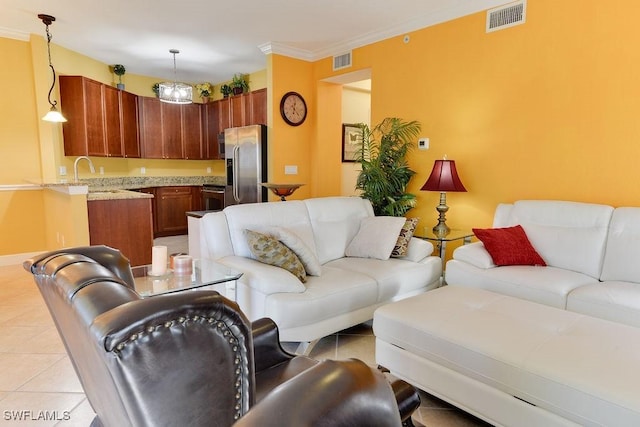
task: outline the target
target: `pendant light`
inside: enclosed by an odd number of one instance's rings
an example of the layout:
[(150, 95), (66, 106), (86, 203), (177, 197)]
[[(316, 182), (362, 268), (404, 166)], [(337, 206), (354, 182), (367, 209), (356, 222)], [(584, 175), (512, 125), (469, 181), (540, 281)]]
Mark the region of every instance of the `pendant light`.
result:
[(49, 26), (55, 21), (55, 17), (44, 14), (38, 14), (38, 18), (42, 20), (46, 27), (47, 45), (49, 66), (52, 72), (52, 84), (48, 94), (48, 101), (51, 106), (50, 111), (41, 119), (50, 122), (67, 122), (67, 119), (56, 109), (57, 101), (51, 99), (52, 92), (55, 86), (56, 78), (55, 70), (52, 64), (51, 57), (50, 44), (52, 37), (49, 31)]
[(168, 82), (160, 83), (159, 88), (159, 95), (160, 101), (169, 103), (180, 104), (188, 104), (192, 103), (192, 86), (188, 84), (177, 82), (176, 60), (176, 56), (180, 51), (176, 49), (170, 49), (169, 52), (173, 54), (174, 72), (174, 82)]

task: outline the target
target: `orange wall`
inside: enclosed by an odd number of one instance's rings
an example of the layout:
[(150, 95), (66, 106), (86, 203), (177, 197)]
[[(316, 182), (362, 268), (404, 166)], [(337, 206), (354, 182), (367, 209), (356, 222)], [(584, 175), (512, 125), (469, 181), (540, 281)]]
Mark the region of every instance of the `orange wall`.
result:
[[(453, 227), (489, 226), (497, 203), (529, 198), (570, 200), (619, 205), (640, 206), (640, 169), (636, 166), (640, 155), (640, 128), (638, 117), (640, 110), (640, 50), (635, 42), (640, 39), (640, 28), (634, 18), (640, 15), (640, 4), (631, 0), (617, 1), (604, 7), (592, 2), (539, 0), (527, 3), (527, 22), (523, 25), (489, 34), (485, 33), (485, 12), (476, 14), (411, 33), (408, 45), (398, 37), (353, 50), (354, 66), (349, 72), (370, 67), (372, 71), (372, 123), (378, 123), (383, 117), (394, 116), (422, 122), (422, 135), (430, 138), (431, 148), (427, 151), (414, 150), (410, 156), (411, 167), (418, 172), (408, 189), (418, 196), (418, 206), (408, 213), (421, 218), (420, 226), (433, 226), (437, 221), (438, 194), (419, 191), (430, 171), (434, 160), (446, 155), (455, 161), (468, 193), (448, 193), (448, 224)], [(319, 80), (333, 75), (329, 58), (313, 65)]]
[[(620, 0), (604, 7), (592, 2), (539, 0), (528, 3), (526, 24), (486, 35), (484, 12), (410, 33), (410, 42), (405, 44), (400, 36), (353, 50), (354, 67), (345, 71), (372, 70), (371, 117), (373, 125), (389, 115), (422, 122), (422, 135), (431, 138), (429, 151), (412, 151), (409, 164), (418, 172), (408, 189), (418, 195), (418, 206), (408, 214), (421, 218), (420, 226), (434, 226), (438, 194), (418, 191), (428, 175), (434, 160), (446, 155), (455, 160), (468, 193), (449, 193), (448, 225), (455, 227), (489, 226), (496, 204), (526, 198), (545, 198), (640, 206), (636, 182), (640, 181), (640, 169), (635, 166), (640, 154), (638, 115), (640, 99), (640, 50), (635, 42), (640, 39), (640, 28), (634, 18), (640, 15), (640, 4), (631, 0)], [(340, 101), (334, 86), (321, 81), (339, 74), (332, 72), (330, 58), (312, 63), (272, 54), (267, 57), (266, 85), (269, 89), (270, 145), (270, 181), (306, 183), (292, 198), (340, 194)], [(49, 124), (38, 123), (40, 135), (34, 133), (32, 124), (43, 108), (42, 87), (48, 79), (43, 38), (33, 36), (31, 59), (23, 42), (0, 39), (4, 53), (8, 47), (14, 66), (0, 69), (0, 81), (22, 84), (32, 74), (36, 90), (27, 84), (26, 90), (3, 85), (5, 91), (19, 91), (20, 106), (9, 119), (0, 118), (2, 154), (7, 151), (7, 138), (23, 147), (10, 146), (9, 156), (35, 156), (40, 149), (43, 159), (50, 159), (50, 139), (59, 144)], [(279, 103), (283, 93), (293, 90), (304, 95), (310, 112), (304, 125), (290, 128), (279, 116)], [(95, 65), (57, 48), (53, 50), (54, 62), (60, 71), (78, 73), (78, 69), (96, 70)], [(24, 174), (15, 161), (0, 183), (20, 182)], [(284, 165), (298, 165), (298, 175), (284, 175)], [(125, 75), (127, 89), (138, 87), (134, 76)], [(29, 174), (39, 173), (40, 167), (29, 164)], [(112, 79), (100, 68), (101, 79)], [(55, 168), (43, 160), (43, 168)], [(123, 169), (136, 170), (128, 163)]]
[[(316, 103), (315, 82), (313, 75), (313, 65), (310, 63), (271, 53), (269, 60), (271, 67), (270, 107), (272, 111), (272, 120), (269, 138), (269, 181), (276, 183), (301, 183), (306, 184), (295, 192), (289, 199), (301, 199), (311, 197), (314, 187), (311, 181), (313, 173), (311, 165), (313, 161), (314, 134), (317, 114), (315, 107)], [(284, 122), (280, 115), (279, 108), (281, 97), (289, 91), (295, 91), (302, 95), (308, 107), (308, 113), (305, 122), (298, 126), (290, 126)], [(294, 165), (298, 167), (298, 175), (284, 175), (284, 165)], [(274, 196), (270, 196), (270, 200), (277, 200)]]

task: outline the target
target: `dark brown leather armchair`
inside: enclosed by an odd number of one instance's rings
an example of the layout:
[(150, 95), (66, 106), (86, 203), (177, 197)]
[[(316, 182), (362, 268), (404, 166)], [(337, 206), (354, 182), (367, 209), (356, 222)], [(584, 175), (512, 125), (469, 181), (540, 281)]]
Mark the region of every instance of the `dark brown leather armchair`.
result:
[(391, 386), (381, 374), (358, 360), (318, 362), (305, 356), (293, 356), (280, 347), (276, 325), (269, 319), (261, 319), (251, 324), (235, 303), (212, 291), (189, 291), (143, 299), (135, 292), (128, 260), (116, 250), (102, 246), (57, 250), (25, 261), (24, 268), (32, 273), (52, 316), (89, 401), (97, 415), (92, 426), (213, 426), (322, 426), (391, 426), (410, 421), (410, 415), (420, 403), (416, 391), (405, 382), (396, 382)]

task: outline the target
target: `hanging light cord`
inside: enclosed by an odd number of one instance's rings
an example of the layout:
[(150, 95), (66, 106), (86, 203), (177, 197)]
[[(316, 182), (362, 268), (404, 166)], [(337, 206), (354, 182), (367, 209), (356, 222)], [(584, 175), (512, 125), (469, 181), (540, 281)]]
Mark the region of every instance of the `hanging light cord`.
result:
[(46, 26), (47, 44), (48, 56), (49, 66), (52, 72), (53, 78), (51, 87), (48, 93), (48, 101), (51, 106), (54, 107), (57, 105), (57, 101), (51, 99), (51, 95), (54, 88), (56, 79), (56, 75), (54, 67), (53, 67), (51, 59), (50, 44), (52, 37), (49, 31), (49, 26), (47, 23)]

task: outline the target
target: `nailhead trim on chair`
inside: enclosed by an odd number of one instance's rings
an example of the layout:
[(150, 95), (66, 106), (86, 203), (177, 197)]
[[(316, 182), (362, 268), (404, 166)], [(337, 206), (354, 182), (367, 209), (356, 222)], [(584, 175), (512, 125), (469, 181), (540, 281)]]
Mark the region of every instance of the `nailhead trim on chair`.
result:
[(127, 345), (135, 342), (146, 333), (151, 334), (157, 329), (162, 327), (169, 328), (175, 325), (176, 321), (183, 325), (187, 325), (190, 319), (192, 323), (204, 321), (211, 325), (215, 323), (216, 328), (221, 331), (224, 337), (230, 337), (226, 340), (232, 345), (232, 350), (235, 356), (234, 360), (236, 379), (235, 383), (236, 391), (235, 397), (236, 403), (234, 407), (235, 410), (234, 419), (237, 420), (242, 416), (241, 408), (242, 410), (242, 386), (241, 375), (243, 371), (241, 366), (242, 356), (240, 353), (237, 339), (230, 330), (226, 323), (214, 318), (207, 318), (196, 315), (191, 318), (182, 316), (176, 319), (168, 321), (161, 325), (151, 326), (146, 327), (143, 331), (132, 334), (123, 341), (117, 344), (115, 352), (118, 353), (124, 349)]

